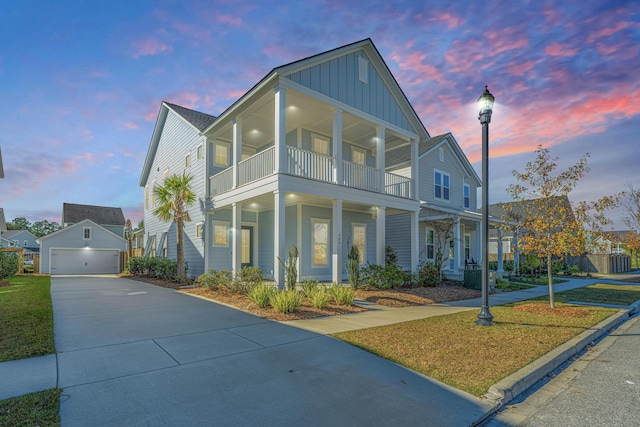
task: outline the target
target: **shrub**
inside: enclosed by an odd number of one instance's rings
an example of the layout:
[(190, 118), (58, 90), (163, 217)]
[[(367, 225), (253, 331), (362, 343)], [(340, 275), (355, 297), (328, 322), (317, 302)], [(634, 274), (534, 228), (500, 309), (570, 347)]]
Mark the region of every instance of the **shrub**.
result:
[(565, 268), (565, 267), (564, 263), (560, 260), (555, 260), (551, 262), (553, 263), (552, 264), (551, 268), (553, 276), (554, 275), (556, 275)]
[(580, 268), (577, 264), (571, 266), (566, 269), (566, 273), (571, 276), (575, 275), (580, 272)]
[(284, 290), (280, 291), (276, 291), (270, 298), (270, 303), (274, 310), (281, 313), (289, 313), (294, 312), (298, 310), (302, 303), (302, 298), (301, 294), (294, 290)]
[(287, 289), (291, 291), (295, 291), (296, 284), (297, 280), (297, 270), (298, 250), (296, 245), (292, 245), (292, 246), (288, 253), (288, 259), (286, 263), (278, 256), (278, 260), (282, 266), (285, 270), (285, 278)]
[(334, 300), (337, 304), (344, 305), (353, 305), (354, 299), (355, 301), (356, 294), (353, 290), (347, 287), (335, 283), (330, 287), (330, 292)]
[(317, 292), (319, 288), (317, 280), (310, 279), (306, 279), (301, 285), (303, 294), (308, 298), (311, 299), (313, 295)]
[(130, 257), (128, 260), (127, 264), (130, 274), (138, 276), (144, 274), (144, 259), (141, 257)]
[(395, 288), (403, 286), (405, 279), (405, 273), (398, 265), (392, 264), (383, 266), (375, 264), (367, 264), (362, 270), (362, 282), (365, 286), (374, 288), (385, 289)]
[(19, 269), (19, 257), (17, 253), (13, 252), (4, 252), (0, 251), (0, 280), (8, 278), (15, 275)]
[[(177, 281), (177, 261), (164, 258), (154, 257), (131, 257), (128, 261), (128, 269), (131, 274), (139, 276), (144, 276), (154, 278), (159, 278), (163, 280), (173, 281)], [(185, 275), (187, 270), (187, 266), (185, 262)]]
[(330, 289), (324, 286), (316, 287), (315, 293), (314, 291), (309, 298), (313, 307), (320, 309), (325, 308), (330, 302), (333, 296), (333, 294)]
[(393, 265), (397, 264), (398, 258), (397, 253), (393, 247), (389, 245), (386, 245), (385, 250), (385, 264), (389, 265)]
[(349, 275), (348, 281), (354, 291), (358, 287), (360, 279), (360, 264), (359, 260), (360, 256), (359, 250), (353, 245), (348, 255), (347, 268)]
[(252, 266), (248, 266), (241, 269), (240, 275), (240, 280), (250, 288), (252, 288), (261, 284), (262, 284), (263, 278), (262, 272), (260, 268)]
[(440, 283), (441, 278), (441, 273), (436, 265), (432, 262), (427, 261), (422, 263), (419, 267), (417, 272), (415, 276), (415, 285), (423, 287), (437, 287)]
[(232, 273), (225, 269), (218, 271), (211, 269), (206, 273), (201, 275), (196, 279), (195, 283), (200, 286), (204, 286), (212, 290), (230, 290), (232, 287)]
[(250, 289), (247, 295), (248, 299), (256, 305), (261, 308), (266, 308), (271, 304), (271, 300), (273, 296), (277, 291), (272, 285), (263, 284), (259, 284)]

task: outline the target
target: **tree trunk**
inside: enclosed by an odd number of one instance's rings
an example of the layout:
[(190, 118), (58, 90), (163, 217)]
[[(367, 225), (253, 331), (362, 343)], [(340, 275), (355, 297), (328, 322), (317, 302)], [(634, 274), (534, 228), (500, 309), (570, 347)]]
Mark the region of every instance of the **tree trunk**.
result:
[(183, 244), (184, 232), (184, 225), (183, 220), (179, 219), (176, 221), (177, 237), (176, 247), (177, 251), (177, 275), (179, 279), (185, 276), (184, 250)]
[(553, 288), (552, 268), (551, 267), (551, 254), (547, 254), (547, 274), (548, 278), (549, 294), (550, 307), (554, 309), (555, 309), (554, 293)]

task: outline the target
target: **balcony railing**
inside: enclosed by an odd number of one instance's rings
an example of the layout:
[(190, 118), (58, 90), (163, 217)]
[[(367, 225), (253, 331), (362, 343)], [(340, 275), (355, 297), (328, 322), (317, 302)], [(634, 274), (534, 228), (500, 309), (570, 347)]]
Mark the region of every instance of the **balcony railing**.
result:
[[(377, 192), (382, 190), (379, 171), (375, 168), (343, 160), (343, 181), (339, 183), (335, 180), (334, 171), (336, 160), (332, 157), (295, 147), (287, 146), (286, 173), (318, 181), (341, 184), (350, 187)], [(275, 147), (271, 147), (238, 163), (238, 174), (237, 185), (240, 186), (254, 182), (273, 174), (275, 166)], [(412, 189), (414, 181), (410, 178), (386, 172), (383, 193), (404, 198), (413, 198)], [(233, 167), (230, 167), (210, 178), (210, 193), (212, 197), (233, 189), (233, 176), (235, 172)]]

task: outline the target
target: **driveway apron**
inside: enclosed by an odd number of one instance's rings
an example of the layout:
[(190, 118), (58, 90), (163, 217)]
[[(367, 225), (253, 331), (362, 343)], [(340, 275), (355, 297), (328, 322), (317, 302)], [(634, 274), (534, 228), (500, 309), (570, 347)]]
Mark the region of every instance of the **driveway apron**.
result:
[(60, 416), (62, 426), (284, 425), (337, 426), (401, 424), (405, 425), (456, 426), (470, 425), (490, 408), (481, 400), (330, 337), (267, 320), (232, 308), (154, 285), (110, 276), (53, 276), (51, 287), (58, 369), (58, 386), (62, 388)]

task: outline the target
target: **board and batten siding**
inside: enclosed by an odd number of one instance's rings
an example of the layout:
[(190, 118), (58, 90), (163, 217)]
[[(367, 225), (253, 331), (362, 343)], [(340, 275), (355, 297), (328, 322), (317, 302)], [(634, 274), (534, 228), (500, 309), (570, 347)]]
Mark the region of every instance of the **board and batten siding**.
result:
[[(374, 67), (366, 54), (362, 51), (356, 51), (284, 76), (295, 82), (352, 107), (411, 132), (415, 132), (405, 114), (385, 83)], [(358, 57), (365, 57), (368, 64), (368, 84), (359, 80)]]
[[(196, 238), (196, 227), (198, 223), (204, 222), (205, 215), (200, 206), (204, 206), (206, 182), (206, 155), (201, 159), (197, 160), (197, 148), (201, 143), (205, 149), (205, 138), (199, 135), (198, 131), (186, 122), (173, 111), (169, 111), (162, 127), (160, 138), (147, 181), (147, 199), (148, 207), (144, 213), (145, 235), (145, 246), (149, 236), (156, 235), (156, 245), (160, 244), (162, 233), (168, 232), (167, 250), (169, 259), (177, 259), (176, 246), (175, 225), (171, 222), (160, 221), (152, 212), (152, 183), (155, 179), (157, 185), (163, 185), (165, 172), (169, 175), (187, 173), (193, 177), (191, 182), (193, 190), (197, 197), (196, 202), (188, 208), (191, 219), (184, 227), (185, 237), (184, 253), (188, 268), (187, 275), (192, 276), (197, 276), (204, 273), (204, 240)], [(185, 157), (190, 154), (190, 167), (185, 168)], [(158, 247), (155, 252), (159, 257), (162, 253), (162, 248)]]

